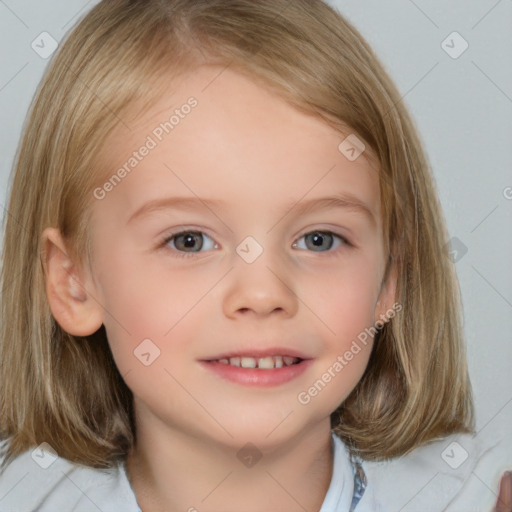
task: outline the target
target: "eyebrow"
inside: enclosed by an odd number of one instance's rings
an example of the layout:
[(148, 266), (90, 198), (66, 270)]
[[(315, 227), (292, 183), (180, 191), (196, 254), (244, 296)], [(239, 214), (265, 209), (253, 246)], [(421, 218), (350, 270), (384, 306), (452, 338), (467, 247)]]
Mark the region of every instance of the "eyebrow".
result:
[[(364, 215), (373, 224), (377, 223), (375, 215), (369, 206), (354, 195), (345, 193), (344, 194), (334, 195), (318, 198), (310, 199), (305, 201), (301, 200), (291, 202), (284, 206), (284, 212), (283, 218), (293, 210), (297, 213), (304, 214), (317, 210), (333, 208), (338, 208)], [(131, 214), (127, 222), (127, 224), (152, 212), (169, 209), (186, 210), (190, 211), (196, 209), (206, 206), (210, 210), (225, 208), (226, 202), (222, 200), (208, 198), (190, 197), (166, 197), (152, 200), (144, 204)]]

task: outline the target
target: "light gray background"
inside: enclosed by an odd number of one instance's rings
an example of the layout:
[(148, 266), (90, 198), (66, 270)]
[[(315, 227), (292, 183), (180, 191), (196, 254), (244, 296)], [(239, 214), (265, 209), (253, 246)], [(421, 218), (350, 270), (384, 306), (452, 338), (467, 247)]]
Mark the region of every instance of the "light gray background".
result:
[[(470, 373), (474, 388), (477, 412), (477, 431), (493, 427), (512, 429), (509, 418), (512, 407), (512, 67), (512, 0), (434, 1), (330, 0), (362, 33), (381, 59), (395, 81), (417, 124), (432, 165), (451, 236), (456, 237), (468, 248), (467, 253), (456, 263), (463, 299)], [(31, 48), (31, 42), (45, 30), (59, 42), (79, 18), (98, 2), (81, 0), (0, 0), (0, 95), (1, 127), (0, 214), (5, 215), (8, 179), (27, 109), (47, 62)], [(455, 60), (444, 51), (440, 43), (455, 30), (469, 43), (468, 49)]]

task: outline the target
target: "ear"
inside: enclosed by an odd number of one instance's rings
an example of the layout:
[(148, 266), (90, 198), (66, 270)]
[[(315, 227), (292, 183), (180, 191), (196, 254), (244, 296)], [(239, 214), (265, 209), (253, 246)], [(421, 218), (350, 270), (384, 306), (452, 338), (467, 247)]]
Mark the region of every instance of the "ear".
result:
[(46, 293), (53, 316), (60, 326), (71, 335), (80, 336), (86, 336), (94, 333), (101, 327), (103, 320), (103, 307), (95, 300), (96, 294), (92, 279), (77, 263), (71, 260), (66, 249), (64, 241), (58, 229), (54, 228), (46, 228), (41, 235), (41, 253), (43, 265), (45, 270), (46, 288)]
[[(392, 259), (391, 259), (383, 280), (379, 294), (379, 296), (375, 306), (375, 324), (381, 326), (388, 322), (395, 314), (394, 304), (396, 303), (396, 298), (397, 278), (398, 278), (396, 262)], [(401, 308), (397, 308), (398, 312)]]

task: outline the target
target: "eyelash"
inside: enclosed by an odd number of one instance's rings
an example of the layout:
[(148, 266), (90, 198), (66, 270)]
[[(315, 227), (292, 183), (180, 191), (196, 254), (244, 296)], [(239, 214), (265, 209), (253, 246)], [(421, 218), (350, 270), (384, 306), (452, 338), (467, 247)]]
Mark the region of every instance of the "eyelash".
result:
[[(168, 247), (168, 244), (175, 238), (181, 235), (188, 234), (194, 234), (205, 235), (213, 241), (211, 237), (204, 232), (192, 229), (184, 230), (174, 233), (166, 235), (157, 247), (170, 250), (178, 257), (183, 258), (189, 258), (201, 253), (202, 251), (189, 253)], [(310, 234), (316, 233), (332, 235), (332, 236), (342, 241), (342, 246), (337, 249), (349, 248), (353, 248), (354, 246), (347, 238), (337, 233), (327, 230), (311, 230), (296, 239), (299, 240)], [(336, 249), (330, 249), (326, 251), (317, 251), (320, 253), (324, 252), (328, 253), (332, 253), (336, 251)], [(307, 252), (316, 252), (314, 251), (306, 251)]]

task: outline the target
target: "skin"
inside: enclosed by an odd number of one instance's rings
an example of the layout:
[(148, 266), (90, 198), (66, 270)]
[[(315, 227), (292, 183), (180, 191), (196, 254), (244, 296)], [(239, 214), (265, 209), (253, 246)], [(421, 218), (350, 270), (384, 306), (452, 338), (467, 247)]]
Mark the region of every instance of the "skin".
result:
[(500, 480), (498, 491), (497, 500), (493, 512), (512, 512), (512, 471), (505, 471)]
[[(48, 227), (42, 235), (46, 250), (47, 294), (53, 315), (65, 331), (81, 337), (93, 333), (104, 323), (115, 362), (134, 396), (138, 441), (127, 461), (128, 475), (143, 511), (186, 510), (241, 512), (319, 510), (331, 480), (330, 415), (356, 386), (368, 363), (372, 340), (305, 406), (296, 397), (308, 388), (349, 349), (356, 336), (379, 320), (394, 303), (396, 280), (393, 267), (387, 281), (383, 281), (387, 256), (384, 251), (377, 172), (368, 159), (368, 150), (351, 162), (337, 148), (345, 137), (317, 117), (300, 112), (258, 83), (228, 69), (204, 65), (172, 85), (159, 101), (126, 129), (121, 126), (113, 132), (98, 155), (99, 168), (107, 169), (106, 180), (143, 144), (149, 134), (192, 95), (199, 104), (102, 200), (93, 199), (92, 236), (93, 262), (91, 268), (71, 259), (65, 243), (57, 229)], [(277, 347), (296, 348), (313, 360), (297, 379), (271, 388), (248, 387), (221, 379), (198, 362), (232, 350)], [(129, 220), (133, 213), (150, 200), (174, 196), (221, 200), (225, 204), (207, 207), (202, 203), (190, 210), (163, 208)], [(372, 215), (354, 209), (329, 207), (298, 214), (300, 204), (336, 193), (352, 196), (365, 205)], [(177, 239), (165, 243), (164, 238), (186, 230), (206, 233), (184, 257), (180, 257)], [(264, 249), (253, 263), (246, 263), (235, 249), (249, 235)], [(146, 367), (133, 353), (145, 338), (159, 348), (160, 356)], [(250, 441), (263, 457), (249, 469), (237, 459), (237, 451)], [(310, 238), (318, 231), (330, 231), (348, 240), (327, 237), (318, 251)]]

